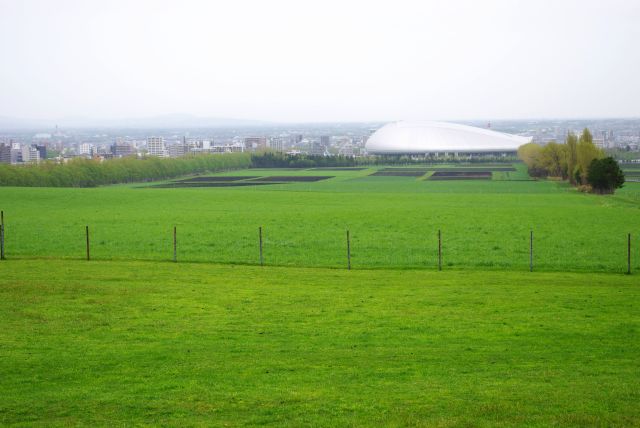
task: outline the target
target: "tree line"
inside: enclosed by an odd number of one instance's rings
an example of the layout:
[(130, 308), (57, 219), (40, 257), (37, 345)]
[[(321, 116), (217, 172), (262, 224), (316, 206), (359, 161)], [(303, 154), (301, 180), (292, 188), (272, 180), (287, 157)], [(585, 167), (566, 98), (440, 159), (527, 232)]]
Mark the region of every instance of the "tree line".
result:
[(166, 159), (155, 157), (138, 158), (134, 157), (128, 157), (106, 160), (76, 158), (62, 164), (49, 161), (38, 164), (20, 166), (4, 164), (0, 164), (0, 186), (61, 187), (93, 187), (101, 185), (150, 181), (166, 179), (192, 174), (211, 172), (249, 167), (251, 160), (249, 155), (245, 153), (231, 153), (229, 154), (205, 154)]
[(251, 159), (251, 166), (255, 168), (301, 168), (324, 167), (347, 167), (387, 165), (417, 165), (445, 163), (483, 163), (501, 161), (513, 161), (518, 159), (514, 157), (494, 156), (484, 156), (480, 158), (475, 158), (448, 156), (419, 156), (415, 157), (407, 155), (384, 155), (353, 157), (340, 155), (336, 156), (311, 155), (303, 154), (289, 154), (278, 152), (266, 151), (252, 154)]
[(527, 166), (529, 174), (533, 177), (545, 178), (553, 177), (569, 181), (573, 186), (578, 186), (583, 190), (591, 191), (597, 193), (612, 193), (624, 184), (624, 176), (617, 162), (612, 157), (606, 157), (604, 151), (595, 146), (592, 135), (586, 127), (579, 136), (571, 132), (567, 136), (564, 143), (559, 143), (552, 141), (543, 146), (535, 143), (529, 143), (519, 147), (518, 156)]

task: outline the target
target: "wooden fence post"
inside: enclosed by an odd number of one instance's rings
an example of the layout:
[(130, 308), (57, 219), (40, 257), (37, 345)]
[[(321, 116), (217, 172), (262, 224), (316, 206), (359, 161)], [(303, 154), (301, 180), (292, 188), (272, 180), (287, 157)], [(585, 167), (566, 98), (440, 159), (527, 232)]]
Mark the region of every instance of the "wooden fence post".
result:
[(631, 274), (631, 233), (628, 233), (627, 252), (627, 274)]
[(4, 224), (0, 224), (0, 260), (5, 260), (4, 241)]
[(441, 271), (442, 269), (442, 243), (441, 230), (438, 230), (438, 270)]
[(177, 230), (176, 226), (174, 226), (173, 231), (173, 261), (174, 263), (177, 262)]
[(87, 224), (85, 231), (86, 229), (86, 260), (89, 261), (90, 259), (90, 244), (89, 231), (89, 227)]
[(4, 211), (0, 209), (0, 260), (5, 260), (4, 247), (5, 230), (4, 227)]
[(262, 266), (264, 265), (263, 254), (263, 241), (262, 232), (262, 228), (260, 225), (259, 230), (259, 249), (260, 261), (260, 265)]
[(351, 270), (351, 264), (350, 245), (350, 235), (349, 230), (346, 231), (347, 247), (347, 266), (348, 270)]
[(533, 270), (533, 232), (531, 229), (530, 234), (530, 264), (529, 262), (530, 272), (534, 271)]

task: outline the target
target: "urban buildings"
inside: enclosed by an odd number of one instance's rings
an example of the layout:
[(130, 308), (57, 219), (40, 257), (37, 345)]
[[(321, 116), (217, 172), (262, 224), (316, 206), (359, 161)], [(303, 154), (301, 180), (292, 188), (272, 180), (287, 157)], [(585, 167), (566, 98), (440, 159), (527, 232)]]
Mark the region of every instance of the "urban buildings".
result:
[(269, 148), (273, 151), (280, 152), (284, 152), (284, 141), (282, 137), (272, 137), (269, 141)]
[(152, 156), (165, 157), (169, 157), (169, 154), (165, 146), (164, 139), (163, 137), (147, 137), (147, 150), (148, 154)]
[(123, 157), (130, 156), (134, 153), (133, 148), (130, 144), (124, 143), (120, 141), (116, 141), (111, 147), (111, 154), (115, 157)]
[(11, 144), (0, 143), (0, 163), (11, 163)]
[(20, 150), (21, 162), (26, 163), (38, 163), (40, 160), (40, 153), (34, 146), (26, 145), (22, 145)]
[[(281, 153), (326, 156), (363, 156), (377, 153), (373, 144), (385, 127), (383, 123), (337, 124), (303, 124), (224, 128), (164, 130), (136, 129), (80, 129), (0, 130), (0, 162), (20, 165), (49, 159), (53, 162), (64, 162), (78, 156), (102, 159), (116, 157), (149, 155), (163, 157), (175, 157), (210, 153), (215, 154), (235, 152), (268, 150)], [(606, 150), (622, 155), (627, 159), (640, 159), (640, 119), (594, 119), (590, 120), (537, 120), (505, 121), (491, 120), (491, 129), (487, 128), (489, 120), (479, 120), (465, 125), (475, 125), (475, 137), (466, 139), (475, 143), (484, 131), (515, 136), (530, 136), (535, 143), (544, 144), (550, 141), (564, 142), (568, 132), (581, 133), (584, 128), (589, 128), (594, 137), (594, 142)], [(455, 153), (452, 147), (446, 147), (451, 154)], [(434, 149), (430, 139), (429, 148)]]
[(263, 150), (267, 148), (267, 137), (245, 137), (244, 140), (244, 145), (246, 150), (250, 151)]

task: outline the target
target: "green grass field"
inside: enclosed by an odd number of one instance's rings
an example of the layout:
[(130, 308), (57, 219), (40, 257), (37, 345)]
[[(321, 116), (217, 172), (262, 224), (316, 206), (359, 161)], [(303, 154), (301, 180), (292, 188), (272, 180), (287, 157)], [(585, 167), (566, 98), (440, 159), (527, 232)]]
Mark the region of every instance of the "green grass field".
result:
[[(494, 172), (491, 180), (429, 181), (429, 173), (419, 177), (370, 176), (377, 170), (239, 170), (216, 176), (335, 176), (324, 181), (241, 187), (191, 188), (155, 188), (153, 183), (84, 189), (62, 188), (0, 188), (0, 209), (5, 211), (7, 260), (0, 262), (0, 424), (32, 426), (160, 425), (381, 426), (640, 426), (640, 317), (638, 312), (640, 256), (640, 183), (630, 183), (611, 197), (582, 194), (560, 182), (531, 180), (520, 163), (515, 172)], [(633, 275), (625, 275), (628, 232), (633, 233)], [(535, 272), (529, 272), (529, 231), (535, 230)], [(443, 233), (443, 272), (437, 272), (437, 229)], [(353, 271), (346, 271), (346, 229), (350, 229)], [(263, 226), (265, 267), (259, 267), (258, 226)], [(172, 263), (172, 226), (178, 227), (178, 263)], [(92, 261), (85, 261), (85, 224), (90, 226)]]
[(177, 227), (179, 260), (218, 263), (259, 264), (258, 227), (264, 227), (264, 260), (267, 265), (342, 268), (346, 266), (346, 230), (350, 229), (353, 268), (414, 268), (435, 269), (437, 265), (437, 231), (442, 229), (444, 269), (496, 269), (525, 272), (529, 266), (529, 231), (534, 230), (534, 264), (537, 271), (626, 272), (628, 232), (633, 236), (633, 270), (640, 270), (640, 183), (629, 183), (612, 197), (583, 194), (561, 182), (529, 180), (522, 164), (517, 164), (517, 172), (495, 172), (492, 180), (462, 181), (430, 181), (427, 177), (373, 177), (374, 168), (356, 171), (298, 170), (241, 170), (217, 175), (283, 176), (330, 175), (335, 178), (317, 182), (244, 187), (170, 189), (152, 188), (153, 183), (84, 189), (62, 188), (0, 188), (0, 208), (5, 211), (7, 257), (12, 258), (83, 258), (85, 253), (85, 225), (90, 225), (92, 257), (99, 260), (168, 260), (173, 257), (172, 230)]
[(182, 263), (51, 260), (10, 260), (0, 264), (0, 424), (51, 426), (141, 425), (398, 426), (640, 426), (640, 321), (637, 305), (640, 289), (634, 275), (477, 271), (372, 270), (350, 271), (330, 269), (238, 266)]

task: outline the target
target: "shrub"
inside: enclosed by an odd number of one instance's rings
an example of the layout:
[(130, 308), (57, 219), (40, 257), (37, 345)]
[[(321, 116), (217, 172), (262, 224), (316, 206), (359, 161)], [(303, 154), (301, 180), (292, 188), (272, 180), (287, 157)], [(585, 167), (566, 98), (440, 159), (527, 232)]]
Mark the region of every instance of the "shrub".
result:
[(593, 192), (600, 194), (607, 194), (614, 193), (615, 189), (622, 187), (625, 180), (624, 175), (617, 162), (611, 157), (607, 157), (602, 159), (593, 159), (588, 167), (587, 180), (588, 184), (592, 186)]

